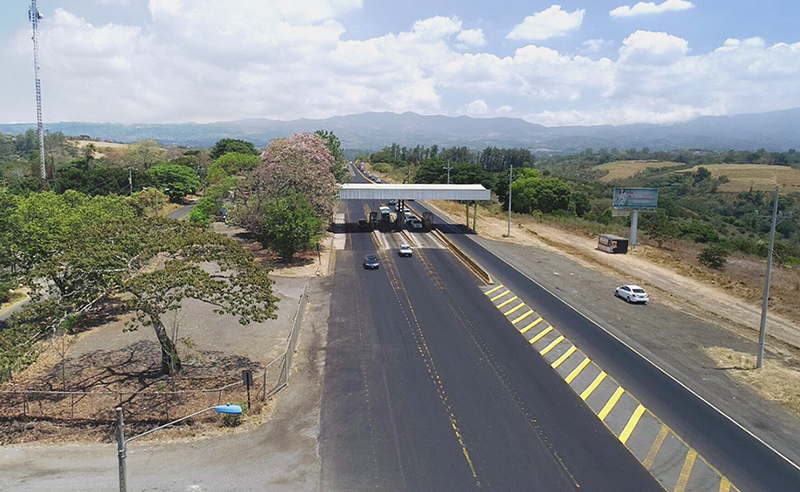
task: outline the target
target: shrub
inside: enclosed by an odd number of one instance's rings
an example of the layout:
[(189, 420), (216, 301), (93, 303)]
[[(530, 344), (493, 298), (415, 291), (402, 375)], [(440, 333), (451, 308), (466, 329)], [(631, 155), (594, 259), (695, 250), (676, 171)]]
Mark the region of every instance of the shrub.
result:
[(718, 245), (710, 245), (702, 250), (698, 255), (698, 261), (705, 266), (718, 270), (723, 270), (726, 264), (730, 252), (726, 249)]
[(714, 228), (695, 219), (682, 223), (679, 227), (682, 236), (690, 238), (699, 243), (707, 243), (719, 241), (719, 233)]

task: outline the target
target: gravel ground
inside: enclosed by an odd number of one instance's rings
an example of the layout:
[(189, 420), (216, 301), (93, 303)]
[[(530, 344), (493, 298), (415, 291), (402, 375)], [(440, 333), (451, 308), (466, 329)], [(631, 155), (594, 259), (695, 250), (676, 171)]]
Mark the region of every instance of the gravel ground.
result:
[[(140, 442), (131, 444), (128, 453), (128, 490), (167, 491), (202, 491), (317, 490), (320, 470), (317, 442), (324, 353), (330, 297), (329, 279), (311, 279), (309, 287), (309, 303), (300, 336), (289, 386), (277, 395), (275, 409), (269, 421), (252, 431), (189, 442), (158, 443)], [(0, 447), (0, 490), (31, 491), (106, 491), (117, 489), (117, 471), (116, 448), (114, 444), (94, 444), (90, 445), (16, 445)], [(266, 323), (276, 328), (275, 337), (282, 333), (284, 343), (295, 308), (295, 301), (291, 299), (279, 320)], [(278, 294), (300, 293), (290, 280), (281, 279), (275, 289)], [(213, 336), (207, 343), (226, 343)]]

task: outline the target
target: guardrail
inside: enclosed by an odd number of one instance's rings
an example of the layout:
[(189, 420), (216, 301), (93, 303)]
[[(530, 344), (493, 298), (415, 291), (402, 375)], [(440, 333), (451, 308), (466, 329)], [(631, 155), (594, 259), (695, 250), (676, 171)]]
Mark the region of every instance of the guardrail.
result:
[(465, 253), (446, 237), (447, 236), (434, 228), (430, 231), (441, 241), (460, 259), (484, 282), (489, 285), (493, 285), (494, 282), (487, 270)]

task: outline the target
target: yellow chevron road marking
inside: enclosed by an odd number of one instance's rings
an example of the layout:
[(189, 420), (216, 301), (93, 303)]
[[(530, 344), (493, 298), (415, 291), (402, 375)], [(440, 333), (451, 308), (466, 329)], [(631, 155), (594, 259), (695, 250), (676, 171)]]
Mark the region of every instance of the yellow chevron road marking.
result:
[(568, 384), (572, 382), (582, 371), (591, 361), (587, 356), (565, 379)]
[(561, 364), (569, 358), (577, 349), (578, 348), (573, 345), (560, 357), (550, 365), (554, 369), (558, 368)]
[(506, 291), (491, 298), (490, 301), (493, 302), (510, 293), (510, 290), (506, 290)]
[(548, 326), (547, 328), (542, 331), (530, 340), (528, 342), (532, 345), (547, 334), (548, 333), (553, 330), (553, 326)]
[(622, 431), (618, 439), (624, 444), (625, 444), (634, 430), (640, 419), (646, 410), (644, 406), (640, 404), (636, 409), (623, 430)]
[(595, 379), (580, 395), (581, 399), (586, 400), (592, 393), (601, 383), (605, 379), (606, 375), (605, 371), (601, 371)]
[(688, 452), (673, 492), (685, 492), (694, 465), (697, 457), (697, 452), (690, 448)]
[(540, 355), (544, 356), (548, 353), (559, 344), (559, 343), (565, 339), (564, 335), (559, 335), (556, 339), (552, 341), (549, 345), (540, 351)]
[(625, 390), (621, 387), (618, 387), (614, 393), (609, 399), (606, 404), (597, 416), (601, 419), (599, 420), (604, 420), (608, 415), (614, 407), (621, 397)]
[(530, 311), (522, 315), (511, 321), (513, 323), (511, 324), (516, 324), (524, 319), (534, 313), (535, 312), (531, 309)]
[(522, 301), (520, 304), (515, 307), (504, 313), (505, 316), (508, 316), (521, 309), (526, 306), (525, 305)]
[(485, 293), (486, 296), (488, 296), (493, 293), (504, 287), (503, 285), (500, 285), (493, 288), (486, 292)]
[(726, 477), (722, 476), (721, 479), (720, 485), (718, 491), (719, 492), (730, 492), (731, 486), (731, 484)]
[(648, 470), (654, 463), (659, 451), (665, 440), (669, 432), (669, 428), (662, 423), (662, 426), (645, 459), (642, 463), (644, 467)]
[(496, 306), (498, 310), (499, 309), (500, 309), (514, 301), (518, 299), (518, 297), (517, 296), (513, 296), (513, 297), (507, 300)]
[(521, 330), (520, 331), (521, 335), (525, 333), (540, 323), (545, 320), (541, 317), (539, 317), (539, 318), (531, 323)]

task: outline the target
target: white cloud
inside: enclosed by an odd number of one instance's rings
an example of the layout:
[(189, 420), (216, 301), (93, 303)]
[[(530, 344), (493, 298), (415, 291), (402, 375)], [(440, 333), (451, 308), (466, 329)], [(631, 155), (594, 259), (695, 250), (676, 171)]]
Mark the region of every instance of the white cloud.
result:
[[(242, 0), (242, 9), (232, 10), (212, 0), (150, 0), (150, 20), (140, 25), (119, 23), (96, 24), (60, 8), (42, 24), (40, 45), (45, 121), (175, 122), (231, 120), (250, 117), (285, 119), (316, 118), (368, 111), (381, 111), (521, 117), (544, 124), (618, 124), (638, 122), (672, 122), (706, 114), (734, 114), (800, 107), (796, 82), (800, 76), (800, 44), (769, 44), (760, 38), (730, 39), (713, 51), (696, 54), (685, 39), (663, 32), (635, 31), (623, 40), (589, 39), (576, 46), (585, 56), (528, 43), (503, 57), (487, 51), (482, 29), (464, 29), (460, 19), (440, 16), (420, 20), (406, 29), (366, 39), (345, 39), (341, 15), (361, 6), (361, 0), (291, 0), (269, 2)], [(0, 58), (5, 77), (0, 78), (0, 93), (9, 94), (0, 117), (6, 121), (34, 121), (30, 32), (27, 26), (5, 42)], [(608, 47), (613, 43), (619, 48), (614, 55)]]
[(553, 5), (543, 11), (526, 17), (521, 24), (515, 26), (507, 36), (508, 39), (531, 40), (542, 40), (565, 35), (581, 26), (586, 9), (579, 9), (572, 12), (563, 11), (559, 5)]
[(642, 31), (640, 30), (633, 33), (623, 41), (623, 45), (619, 50), (620, 56), (619, 60), (623, 63), (654, 65), (667, 65), (684, 56), (689, 50), (687, 41), (681, 38), (661, 32)]
[(464, 113), (470, 116), (481, 116), (485, 115), (489, 112), (489, 108), (487, 104), (484, 100), (475, 100), (465, 106)]
[(458, 34), (456, 38), (460, 43), (459, 48), (466, 49), (472, 47), (476, 47), (485, 46), (487, 43), (482, 29), (472, 29), (468, 30), (463, 30)]
[(604, 47), (611, 44), (611, 41), (606, 40), (602, 39), (588, 39), (580, 44), (584, 47), (583, 51), (587, 53), (592, 54), (600, 52)]
[(640, 2), (630, 6), (624, 5), (611, 10), (608, 14), (613, 18), (618, 18), (629, 17), (652, 14), (657, 14), (669, 11), (681, 11), (696, 7), (692, 2), (685, 0), (666, 0), (660, 4), (653, 2)]

